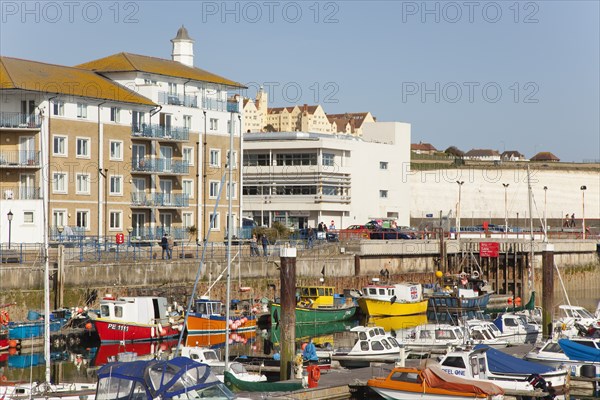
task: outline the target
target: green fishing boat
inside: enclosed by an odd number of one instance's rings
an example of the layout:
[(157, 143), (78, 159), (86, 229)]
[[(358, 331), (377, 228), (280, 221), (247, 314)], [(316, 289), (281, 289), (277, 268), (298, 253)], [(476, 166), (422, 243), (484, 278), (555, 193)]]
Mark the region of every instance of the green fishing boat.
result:
[(301, 381), (286, 381), (270, 382), (266, 381), (256, 382), (246, 381), (238, 379), (229, 371), (224, 371), (224, 380), (227, 387), (232, 390), (247, 392), (291, 392), (303, 389), (303, 385)]

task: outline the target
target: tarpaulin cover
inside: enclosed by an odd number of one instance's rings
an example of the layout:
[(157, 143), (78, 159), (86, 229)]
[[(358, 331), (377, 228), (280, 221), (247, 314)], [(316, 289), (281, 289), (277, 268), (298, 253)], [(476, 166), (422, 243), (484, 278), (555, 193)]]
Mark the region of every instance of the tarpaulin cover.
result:
[(486, 349), (486, 352), (488, 367), (491, 372), (511, 374), (543, 374), (553, 372), (553, 368), (520, 359), (484, 345), (477, 345), (474, 349)]
[(503, 389), (492, 383), (483, 381), (469, 380), (445, 373), (438, 365), (433, 365), (421, 371), (424, 380), (429, 387), (467, 393), (472, 393), (494, 395), (504, 394)]
[(584, 361), (593, 362), (600, 362), (600, 349), (595, 348), (587, 346), (582, 344), (576, 343), (568, 339), (559, 339), (558, 342), (564, 353), (572, 360)]

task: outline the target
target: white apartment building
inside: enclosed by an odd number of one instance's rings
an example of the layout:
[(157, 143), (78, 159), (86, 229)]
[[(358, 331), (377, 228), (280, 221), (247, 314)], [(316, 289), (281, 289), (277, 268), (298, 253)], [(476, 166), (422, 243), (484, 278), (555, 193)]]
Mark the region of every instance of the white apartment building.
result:
[(353, 224), (362, 224), (373, 218), (395, 218), (400, 225), (409, 225), (410, 184), (402, 178), (410, 167), (410, 124), (395, 122), (364, 123), (362, 137), (298, 132), (244, 133), (244, 143), (243, 171), (244, 177), (243, 196), (245, 216), (265, 225), (278, 221), (293, 229), (300, 229), (317, 226), (320, 221), (330, 225), (332, 220), (338, 229)]

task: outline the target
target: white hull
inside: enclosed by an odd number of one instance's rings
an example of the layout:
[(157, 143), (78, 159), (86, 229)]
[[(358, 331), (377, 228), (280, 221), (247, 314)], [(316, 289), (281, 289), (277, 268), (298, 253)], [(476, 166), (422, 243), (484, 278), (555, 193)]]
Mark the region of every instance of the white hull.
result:
[[(389, 389), (378, 388), (372, 387), (372, 389), (385, 399), (388, 400), (420, 400), (429, 399), (434, 400), (441, 399), (464, 400), (472, 400), (474, 396), (469, 397), (463, 396), (451, 396), (435, 394), (430, 394), (413, 392), (401, 391)], [(504, 398), (502, 395), (492, 397), (496, 400), (499, 400)]]
[[(0, 399), (33, 399), (56, 400), (77, 400), (84, 399), (91, 400), (95, 399), (96, 383), (75, 383), (55, 384), (47, 385), (43, 383), (39, 384), (35, 382), (31, 384), (27, 383), (13, 386), (0, 386)], [(47, 388), (46, 392), (43, 388)]]

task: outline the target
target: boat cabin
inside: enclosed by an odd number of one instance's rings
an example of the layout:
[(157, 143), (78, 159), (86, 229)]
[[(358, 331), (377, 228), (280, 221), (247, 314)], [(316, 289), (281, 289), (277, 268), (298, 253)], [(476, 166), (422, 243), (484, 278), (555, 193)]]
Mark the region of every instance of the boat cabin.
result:
[(202, 298), (196, 299), (195, 306), (195, 312), (199, 314), (210, 316), (210, 315), (221, 316), (225, 314), (225, 311), (223, 305), (220, 301), (216, 300), (211, 300), (205, 297), (200, 297)]
[(140, 323), (145, 324), (167, 320), (167, 299), (163, 297), (123, 297), (116, 299), (108, 295), (100, 301), (100, 318), (126, 322)]
[(369, 284), (363, 288), (362, 295), (370, 299), (377, 300), (403, 303), (406, 302), (417, 302), (422, 301), (422, 288), (420, 284), (397, 284), (391, 285)]
[(596, 320), (595, 316), (585, 308), (577, 306), (563, 305), (559, 306), (560, 317), (561, 321), (566, 322), (576, 321), (581, 323), (585, 325), (589, 325), (593, 324)]
[(318, 308), (325, 307), (329, 308), (334, 306), (334, 294), (335, 288), (326, 286), (297, 286), (296, 291), (296, 297), (298, 300), (299, 305), (312, 308)]
[(355, 353), (377, 354), (382, 352), (389, 353), (389, 352), (398, 353), (400, 349), (400, 345), (396, 339), (390, 335), (386, 334), (383, 328), (379, 327), (368, 327), (358, 326), (351, 329), (350, 331), (356, 334), (356, 340), (350, 354)]

